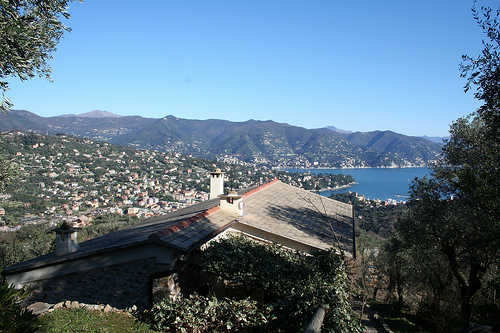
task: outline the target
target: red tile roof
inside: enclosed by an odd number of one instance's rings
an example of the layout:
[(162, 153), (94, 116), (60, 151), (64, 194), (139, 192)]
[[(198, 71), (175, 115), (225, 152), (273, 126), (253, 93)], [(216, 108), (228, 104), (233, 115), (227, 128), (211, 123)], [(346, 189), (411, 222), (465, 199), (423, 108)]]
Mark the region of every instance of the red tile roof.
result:
[(198, 214), (169, 226), (162, 230), (156, 232), (151, 236), (156, 237), (162, 237), (170, 235), (174, 233), (182, 230), (189, 227), (194, 223), (220, 210), (220, 206), (216, 206)]

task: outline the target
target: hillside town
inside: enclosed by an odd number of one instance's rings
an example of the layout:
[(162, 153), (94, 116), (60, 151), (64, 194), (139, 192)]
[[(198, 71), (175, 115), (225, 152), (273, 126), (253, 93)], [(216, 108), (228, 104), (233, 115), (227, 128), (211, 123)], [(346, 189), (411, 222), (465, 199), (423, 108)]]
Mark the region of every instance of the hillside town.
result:
[(165, 214), (201, 201), (208, 200), (208, 176), (210, 171), (217, 167), (225, 171), (228, 187), (236, 189), (248, 188), (268, 181), (276, 177), (302, 188), (311, 189), (329, 188), (348, 184), (353, 181), (351, 176), (330, 175), (326, 176), (299, 175), (276, 172), (261, 166), (256, 166), (236, 160), (210, 161), (174, 153), (167, 153), (150, 150), (138, 150), (102, 142), (63, 135), (51, 136), (27, 132), (12, 131), (1, 134), (3, 154), (17, 165), (16, 180), (0, 198), (0, 231), (14, 231), (19, 229), (21, 225), (47, 223), (55, 225), (63, 221), (70, 221), (76, 226), (82, 227), (91, 224), (95, 218), (110, 215), (127, 216), (141, 219)]

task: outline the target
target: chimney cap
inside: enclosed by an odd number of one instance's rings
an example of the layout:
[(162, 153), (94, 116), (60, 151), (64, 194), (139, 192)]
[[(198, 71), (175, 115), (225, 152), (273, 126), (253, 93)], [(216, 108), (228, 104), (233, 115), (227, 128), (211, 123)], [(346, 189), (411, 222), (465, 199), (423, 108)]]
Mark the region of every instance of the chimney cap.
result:
[(213, 175), (218, 175), (223, 174), (222, 170), (220, 168), (216, 168), (215, 170), (210, 173)]
[(238, 199), (242, 197), (241, 194), (240, 196), (236, 190), (232, 190), (226, 195), (221, 195), (220, 197), (225, 199), (228, 198)]
[(50, 230), (50, 232), (54, 232), (57, 234), (66, 234), (75, 232), (79, 230), (81, 230), (81, 228), (74, 227), (71, 225), (66, 221), (65, 221), (58, 227)]

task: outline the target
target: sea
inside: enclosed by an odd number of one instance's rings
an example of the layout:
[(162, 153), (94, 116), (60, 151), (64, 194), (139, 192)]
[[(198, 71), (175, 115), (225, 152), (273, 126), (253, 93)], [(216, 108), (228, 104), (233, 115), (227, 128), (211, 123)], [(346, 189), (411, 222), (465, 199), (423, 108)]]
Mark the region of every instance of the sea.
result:
[(355, 168), (351, 169), (287, 169), (288, 172), (309, 172), (313, 174), (325, 173), (328, 174), (348, 174), (353, 176), (356, 182), (351, 186), (337, 190), (320, 191), (320, 195), (328, 196), (333, 193), (356, 192), (370, 199), (377, 199), (385, 201), (392, 200), (400, 202), (408, 200), (409, 196), (409, 186), (416, 176), (419, 178), (430, 175), (431, 171), (429, 168)]

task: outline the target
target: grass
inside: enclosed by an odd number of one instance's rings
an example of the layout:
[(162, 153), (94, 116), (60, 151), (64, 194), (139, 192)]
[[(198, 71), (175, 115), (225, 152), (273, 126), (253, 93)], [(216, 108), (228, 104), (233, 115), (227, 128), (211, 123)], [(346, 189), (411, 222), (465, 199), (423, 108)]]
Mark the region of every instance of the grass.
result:
[(80, 332), (119, 333), (137, 332), (144, 333), (152, 333), (157, 332), (152, 330), (145, 324), (140, 322), (135, 318), (129, 314), (125, 313), (108, 312), (108, 313), (83, 309), (59, 309), (38, 318), (41, 333), (76, 333)]

